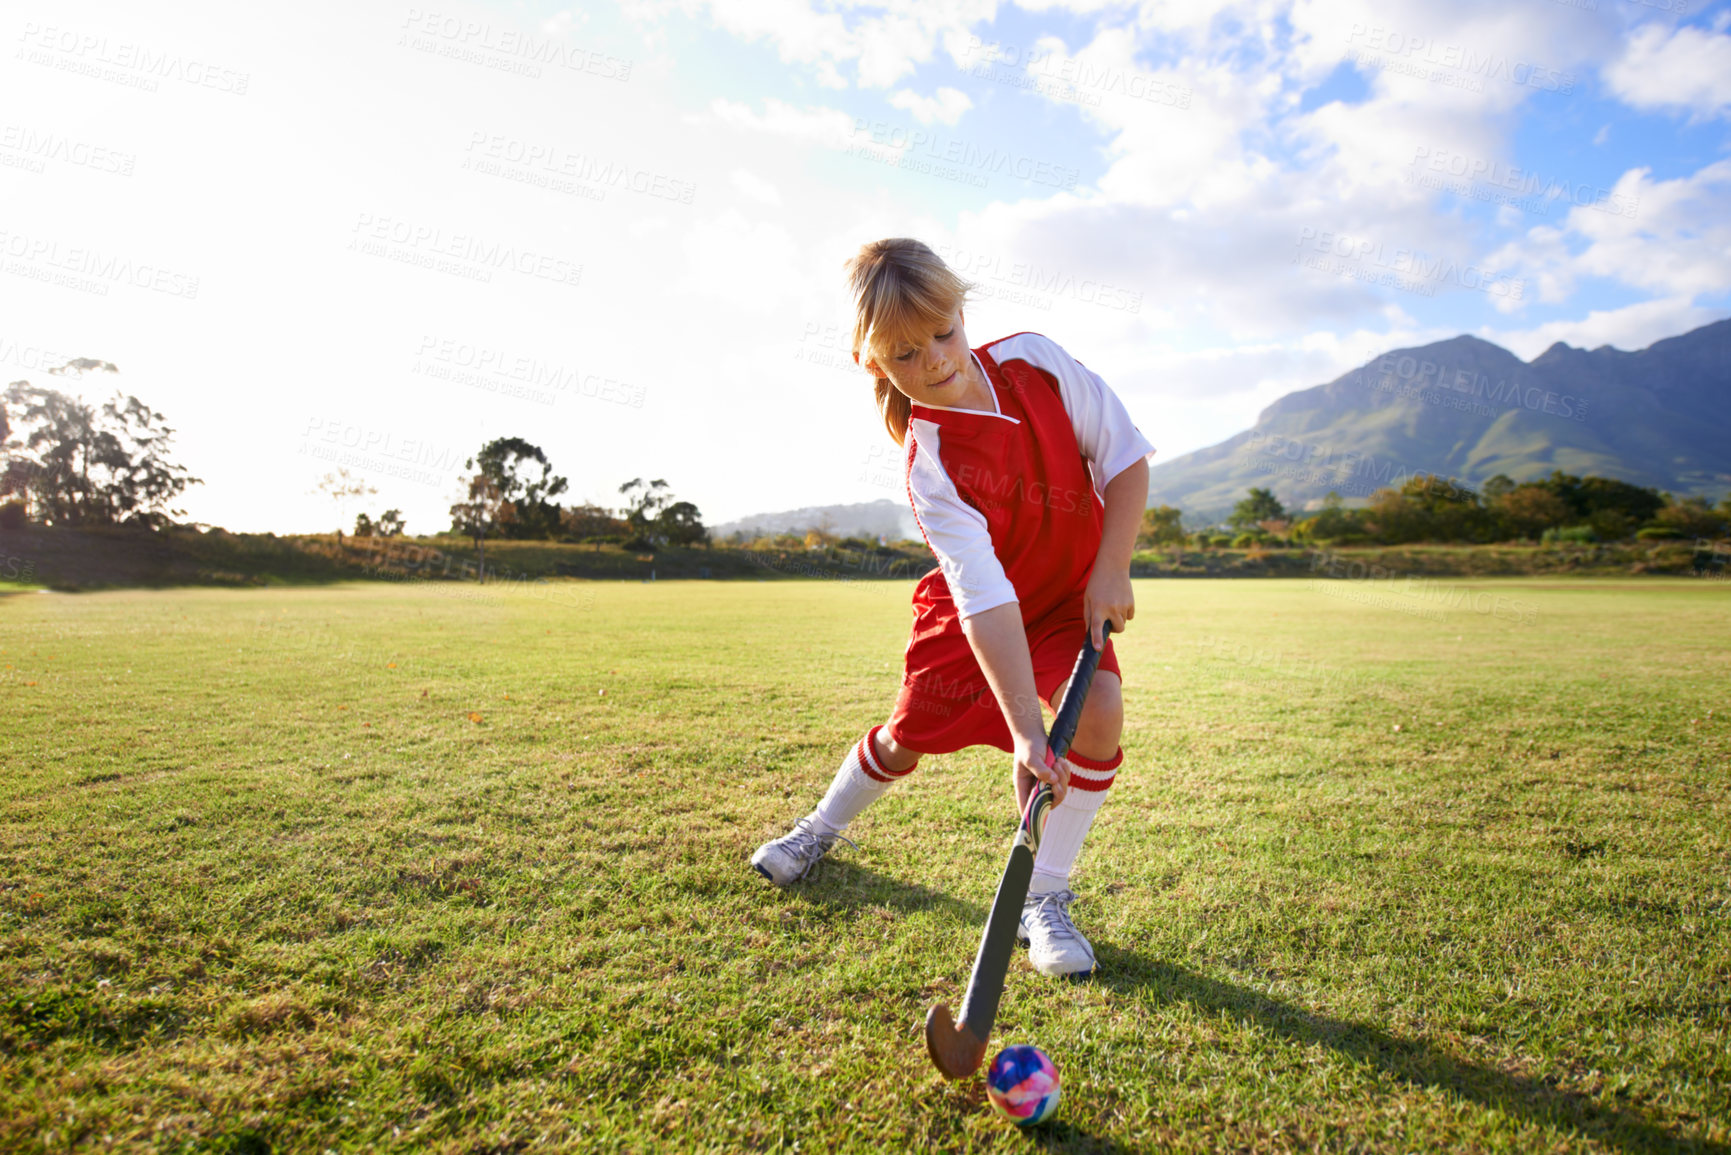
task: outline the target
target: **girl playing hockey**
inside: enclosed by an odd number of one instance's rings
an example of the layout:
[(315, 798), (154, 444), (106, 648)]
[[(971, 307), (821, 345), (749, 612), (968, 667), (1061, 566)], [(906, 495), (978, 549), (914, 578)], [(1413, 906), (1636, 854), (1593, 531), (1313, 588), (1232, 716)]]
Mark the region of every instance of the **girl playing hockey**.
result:
[[(962, 326), (967, 285), (926, 245), (908, 238), (868, 243), (847, 266), (855, 301), (854, 358), (876, 378), (875, 396), (891, 437), (906, 450), (906, 487), (918, 524), (939, 565), (914, 588), (913, 621), (899, 694), (887, 722), (872, 728), (845, 756), (823, 800), (787, 834), (758, 848), (750, 864), (778, 886), (799, 880), (831, 849), (847, 825), (922, 758), (985, 743), (1011, 753), (1019, 809), (1039, 779), (1055, 789), (1018, 932), (1036, 969), (1051, 976), (1086, 977), (1095, 968), (1094, 950), (1071, 922), (1069, 876), (1083, 839), (1121, 763), (1122, 698), (1118, 663), (1101, 623), (1120, 631), (1135, 612), (1128, 566), (1148, 493), (1149, 445), (1109, 387), (1049, 338), (1024, 332), (971, 350)], [(1068, 756), (1048, 768), (1041, 704), (1059, 700), (1086, 629), (1103, 654)]]

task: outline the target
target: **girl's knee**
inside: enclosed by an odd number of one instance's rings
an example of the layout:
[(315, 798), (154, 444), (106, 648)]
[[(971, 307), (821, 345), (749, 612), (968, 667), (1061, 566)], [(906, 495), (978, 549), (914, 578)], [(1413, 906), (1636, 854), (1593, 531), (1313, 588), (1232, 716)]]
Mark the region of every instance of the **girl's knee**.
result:
[(1096, 677), (1085, 702), (1081, 721), (1084, 725), (1092, 720), (1096, 725), (1109, 725), (1114, 728), (1121, 727), (1123, 716), (1121, 681), (1111, 673), (1099, 673)]
[(1080, 755), (1094, 759), (1109, 759), (1116, 753), (1122, 733), (1123, 709), (1120, 680), (1112, 674), (1103, 672), (1097, 675), (1087, 697), (1072, 745)]
[(874, 752), (889, 771), (898, 775), (912, 770), (917, 764), (922, 754), (896, 742), (891, 736), (886, 725), (875, 730), (873, 736)]

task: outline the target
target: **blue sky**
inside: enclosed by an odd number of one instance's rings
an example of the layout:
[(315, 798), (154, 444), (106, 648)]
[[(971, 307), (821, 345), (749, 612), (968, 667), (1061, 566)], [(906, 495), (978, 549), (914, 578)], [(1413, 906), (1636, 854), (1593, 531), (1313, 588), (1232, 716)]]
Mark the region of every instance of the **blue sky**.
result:
[[(1471, 332), (1532, 358), (1553, 342), (1633, 349), (1731, 314), (1731, 6), (1680, 0), (1107, 3), (839, 3), (630, 0), (620, 4), (311, 5), (265, 13), (189, 2), (165, 12), (72, 0), (15, 9), (0, 90), (0, 370), (101, 398), (117, 386), (166, 412), (200, 485), (185, 500), (191, 518), (237, 529), (326, 529), (360, 509), (403, 508), (413, 532), (443, 528), (462, 459), (490, 437), (519, 434), (544, 447), (577, 496), (608, 503), (629, 477), (663, 476), (713, 522), (796, 505), (903, 498), (864, 378), (849, 369), (841, 262), (866, 239), (921, 236), (981, 286), (967, 319), (974, 344), (1023, 329), (1047, 332), (1111, 382), (1165, 459), (1230, 437), (1280, 394), (1334, 378), (1382, 351)], [(320, 477), (344, 466), (378, 491), (345, 509), (314, 492)], [(46, 368), (76, 355), (114, 361), (122, 372), (53, 379)]]

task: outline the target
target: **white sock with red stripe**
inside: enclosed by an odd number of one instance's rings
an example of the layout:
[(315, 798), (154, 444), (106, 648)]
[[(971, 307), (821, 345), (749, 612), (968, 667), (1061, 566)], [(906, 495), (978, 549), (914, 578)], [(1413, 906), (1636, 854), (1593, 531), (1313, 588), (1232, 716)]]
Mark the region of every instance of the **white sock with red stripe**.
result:
[(1044, 894), (1066, 889), (1071, 871), (1094, 817), (1104, 800), (1123, 758), (1121, 747), (1110, 760), (1094, 761), (1072, 752), (1065, 756), (1073, 768), (1069, 790), (1062, 804), (1048, 811), (1040, 841), (1029, 889), (1029, 894)]
[(881, 761), (873, 744), (881, 725), (870, 730), (849, 752), (837, 772), (827, 793), (810, 817), (821, 833), (832, 834), (842, 831), (895, 781), (909, 773), (914, 767), (900, 773), (893, 773)]

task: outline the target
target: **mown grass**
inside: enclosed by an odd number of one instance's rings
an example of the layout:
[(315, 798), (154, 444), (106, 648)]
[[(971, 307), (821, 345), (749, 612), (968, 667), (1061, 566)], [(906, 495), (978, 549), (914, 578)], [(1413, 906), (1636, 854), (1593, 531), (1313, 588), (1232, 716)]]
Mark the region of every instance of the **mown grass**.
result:
[(1129, 715), (1125, 766), (1083, 855), (1076, 914), (1102, 958), (1099, 980), (1076, 988), (1013, 969), (997, 1035), (1045, 1047), (1066, 1081), (1059, 1119), (1029, 1136), (994, 1121), (978, 1079), (945, 1084), (925, 1060), (919, 1026), (931, 1001), (958, 999), (1007, 846), (1011, 812), (1003, 755), (985, 749), (932, 759), (861, 820), (815, 880), (780, 893), (746, 869), (750, 851), (812, 805), (846, 747), (888, 710), (908, 624), (907, 585), (879, 582), (593, 584), (562, 600), (536, 586), (478, 599), (441, 585), (0, 597), (0, 694), (7, 720), (0, 816), (0, 1148), (11, 1150), (1023, 1150), (1724, 1150), (1731, 1147), (1731, 585), (1648, 578), (1632, 582), (1460, 583), (1528, 606), (1502, 615), (1491, 598), (1428, 598), (1436, 619), (1294, 582), (1138, 582), (1140, 616), (1120, 643)]

